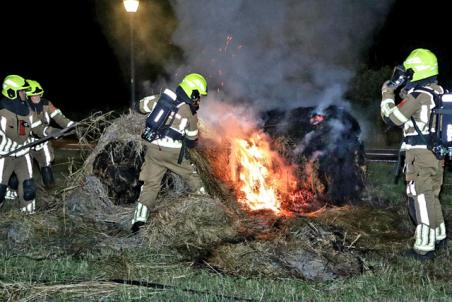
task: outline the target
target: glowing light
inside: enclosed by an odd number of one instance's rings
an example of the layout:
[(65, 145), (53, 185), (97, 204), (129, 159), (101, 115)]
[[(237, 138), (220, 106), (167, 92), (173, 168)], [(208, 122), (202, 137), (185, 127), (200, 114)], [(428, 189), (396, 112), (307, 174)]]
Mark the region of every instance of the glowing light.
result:
[(137, 12), (139, 4), (139, 0), (124, 0), (123, 3), (125, 8), (127, 12), (132, 13), (133, 13)]

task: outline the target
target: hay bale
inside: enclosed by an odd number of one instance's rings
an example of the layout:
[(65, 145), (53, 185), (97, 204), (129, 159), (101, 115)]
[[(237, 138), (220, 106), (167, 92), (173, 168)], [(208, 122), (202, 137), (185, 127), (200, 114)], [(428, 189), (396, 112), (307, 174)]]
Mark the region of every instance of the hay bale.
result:
[(94, 162), (97, 156), (102, 153), (106, 146), (114, 142), (119, 142), (126, 146), (129, 142), (133, 142), (139, 154), (141, 153), (144, 144), (141, 138), (141, 134), (146, 116), (133, 112), (128, 113), (130, 114), (122, 115), (118, 118), (113, 120), (110, 124), (104, 131), (99, 139), (95, 142), (96, 146), (95, 147), (85, 161), (83, 167), (84, 175), (93, 175), (93, 170)]
[[(86, 159), (80, 171), (71, 177), (71, 181), (77, 183), (84, 183), (85, 177), (94, 175), (100, 179), (106, 190), (106, 194), (115, 205), (135, 203), (139, 196), (142, 183), (139, 179), (139, 176), (144, 159), (147, 144), (141, 137), (146, 116), (135, 112), (131, 112), (110, 121), (103, 131), (102, 135), (90, 143), (96, 143), (94, 148)], [(162, 182), (162, 194), (171, 194), (180, 195), (186, 191), (188, 187), (176, 174), (167, 171)], [(86, 132), (97, 130), (96, 125), (91, 125)], [(86, 133), (81, 136), (91, 136)]]
[[(316, 199), (328, 204), (339, 205), (359, 201), (365, 186), (365, 176), (366, 168), (364, 147), (359, 138), (361, 130), (358, 121), (348, 112), (344, 109), (331, 104), (326, 108), (300, 107), (292, 109), (268, 111), (264, 128), (266, 132), (270, 134), (273, 139), (280, 142), (276, 147), (280, 153), (290, 162), (298, 165), (299, 178), (310, 184), (310, 188), (315, 194)], [(317, 116), (322, 116), (322, 121), (317, 121), (312, 119)]]

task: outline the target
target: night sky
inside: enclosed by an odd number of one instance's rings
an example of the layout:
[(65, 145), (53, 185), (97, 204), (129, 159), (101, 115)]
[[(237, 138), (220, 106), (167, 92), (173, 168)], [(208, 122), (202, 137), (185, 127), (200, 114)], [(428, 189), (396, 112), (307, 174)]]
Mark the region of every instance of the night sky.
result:
[[(109, 7), (122, 8), (122, 0), (37, 1), (2, 1), (0, 5), (0, 22), (2, 34), (0, 69), (0, 79), (9, 74), (16, 74), (39, 81), (46, 91), (45, 96), (61, 108), (66, 115), (75, 119), (97, 110), (125, 109), (129, 103), (129, 95), (128, 54), (118, 52), (111, 39), (105, 35), (105, 22)], [(441, 79), (447, 87), (452, 78), (452, 42), (445, 42), (452, 36), (448, 32), (452, 18), (446, 1), (423, 1), (397, 0), (386, 19), (383, 28), (376, 33), (374, 42), (368, 52), (366, 64), (376, 69), (386, 65), (400, 64), (411, 50), (418, 47), (430, 48), (439, 58)], [(158, 67), (137, 63), (137, 73), (139, 77), (155, 78)], [(137, 97), (142, 96), (138, 90)], [(123, 43), (130, 43), (127, 39)]]

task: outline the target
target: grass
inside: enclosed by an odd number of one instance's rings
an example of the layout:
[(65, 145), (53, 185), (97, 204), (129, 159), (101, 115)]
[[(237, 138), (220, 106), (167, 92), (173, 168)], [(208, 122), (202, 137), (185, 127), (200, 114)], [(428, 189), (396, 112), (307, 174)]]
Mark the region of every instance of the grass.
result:
[[(121, 256), (127, 267), (122, 278), (164, 284), (172, 287), (165, 288), (152, 288), (115, 284), (103, 292), (104, 296), (95, 295), (97, 286), (102, 285), (101, 281), (110, 279), (111, 269), (105, 261), (94, 258), (90, 259), (75, 259), (71, 257), (55, 260), (35, 261), (31, 259), (11, 257), (4, 261), (1, 267), (1, 277), (3, 286), (20, 282), (25, 289), (16, 297), (26, 297), (34, 294), (37, 300), (58, 301), (79, 301), (79, 299), (97, 301), (139, 301), (143, 299), (155, 301), (230, 301), (244, 299), (259, 301), (449, 301), (452, 294), (452, 287), (449, 282), (452, 275), (446, 268), (448, 264), (448, 259), (438, 259), (430, 263), (420, 263), (414, 260), (400, 257), (389, 259), (367, 259), (365, 263), (372, 268), (362, 275), (346, 280), (323, 283), (313, 283), (292, 279), (244, 278), (223, 275), (204, 269), (193, 268), (190, 263), (168, 264), (164, 257), (147, 253), (143, 251), (135, 251)], [(90, 282), (90, 289), (85, 289), (81, 292), (66, 292), (62, 290), (54, 292), (56, 285), (81, 283), (79, 282)], [(40, 293), (34, 291), (33, 287), (40, 287)], [(187, 291), (188, 288), (197, 292)]]
[[(6, 251), (0, 251), (0, 301), (207, 301), (452, 301), (452, 266), (448, 249), (441, 251), (434, 260), (423, 262), (397, 254), (371, 255), (362, 259), (366, 270), (360, 275), (352, 278), (324, 283), (309, 282), (297, 279), (278, 279), (262, 277), (247, 278), (222, 274), (206, 264), (197, 264), (184, 262), (174, 259), (173, 255), (156, 253), (145, 247), (129, 251), (109, 251), (78, 255), (64, 254), (53, 259), (39, 258), (11, 254)], [(402, 205), (404, 198), (404, 188), (403, 181), (396, 185), (393, 181), (391, 164), (370, 164), (368, 174), (369, 190), (379, 198), (385, 198), (394, 206)], [(444, 190), (442, 198), (445, 211), (449, 213), (452, 206), (452, 176), (450, 172), (446, 176)], [(65, 165), (57, 166), (67, 158), (61, 155), (57, 158), (56, 175), (65, 174)], [(142, 280), (142, 286), (122, 284), (119, 280)]]

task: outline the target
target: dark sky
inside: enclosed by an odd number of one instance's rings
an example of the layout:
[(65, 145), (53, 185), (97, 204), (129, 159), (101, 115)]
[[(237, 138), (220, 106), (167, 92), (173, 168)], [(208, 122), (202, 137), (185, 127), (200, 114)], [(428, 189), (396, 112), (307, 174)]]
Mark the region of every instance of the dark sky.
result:
[(96, 18), (95, 1), (78, 0), (68, 1), (24, 1), (17, 0), (13, 1), (2, 1), (0, 5), (0, 18), (1, 30), (4, 35), (1, 45), (0, 75), (2, 79), (9, 74), (16, 74), (39, 81), (45, 90), (45, 97), (49, 99), (69, 117), (101, 109), (105, 110), (121, 107), (123, 101), (126, 106), (129, 102), (128, 82), (125, 82), (118, 62)]
[[(18, 74), (40, 82), (46, 92), (45, 96), (63, 110), (67, 116), (74, 118), (95, 110), (107, 110), (126, 107), (129, 103), (129, 81), (127, 72), (128, 58), (124, 55), (118, 58), (110, 39), (105, 36), (99, 20), (99, 14), (108, 13), (99, 11), (99, 6), (104, 10), (107, 6), (98, 4), (117, 1), (122, 6), (121, 0), (25, 1), (0, 1), (0, 23), (2, 34), (0, 69), (0, 79), (9, 74)], [(445, 80), (450, 80), (452, 73), (452, 50), (449, 33), (451, 16), (447, 4), (448, 0), (422, 1), (396, 0), (383, 28), (375, 35), (375, 42), (369, 51), (367, 63), (373, 68), (400, 63), (412, 49), (419, 47), (429, 48), (437, 55), (440, 62), (440, 72)], [(137, 73), (142, 75), (154, 71), (140, 70), (141, 65), (137, 64)]]
[(421, 47), (429, 49), (435, 53), (439, 62), (439, 77), (442, 84), (451, 88), (452, 72), (452, 44), (450, 41), (450, 31), (452, 18), (450, 1), (432, 0), (428, 1), (412, 0), (396, 0), (394, 5), (386, 19), (384, 27), (378, 32), (375, 44), (370, 50), (368, 56), (370, 65), (377, 67), (385, 65), (393, 65), (402, 63), (404, 59), (411, 50)]

